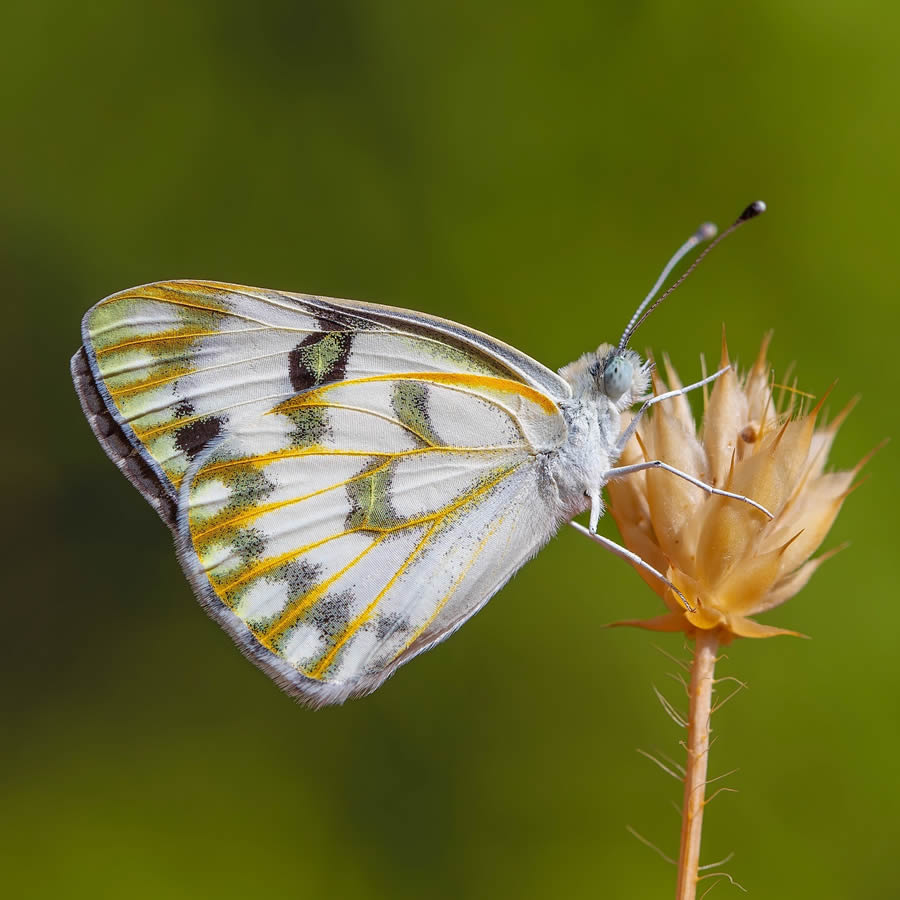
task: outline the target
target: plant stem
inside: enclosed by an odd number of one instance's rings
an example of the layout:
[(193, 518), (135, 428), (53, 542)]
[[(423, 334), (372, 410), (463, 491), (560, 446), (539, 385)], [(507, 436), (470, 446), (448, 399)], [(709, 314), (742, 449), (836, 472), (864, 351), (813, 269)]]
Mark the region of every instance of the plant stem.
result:
[(695, 900), (696, 894), (707, 774), (712, 693), (715, 659), (718, 643), (716, 633), (712, 631), (697, 630), (691, 674), (686, 766), (678, 876), (677, 900)]

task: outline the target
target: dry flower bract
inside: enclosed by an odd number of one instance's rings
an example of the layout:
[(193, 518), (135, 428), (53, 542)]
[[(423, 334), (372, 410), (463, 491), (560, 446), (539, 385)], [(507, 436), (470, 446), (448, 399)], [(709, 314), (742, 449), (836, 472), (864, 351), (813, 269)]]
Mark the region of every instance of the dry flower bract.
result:
[[(662, 597), (670, 612), (652, 619), (615, 622), (660, 631), (715, 631), (721, 643), (736, 637), (763, 637), (798, 633), (759, 623), (750, 617), (776, 607), (798, 592), (830, 553), (810, 560), (826, 535), (865, 460), (850, 471), (825, 472), (825, 464), (835, 434), (854, 404), (849, 404), (830, 424), (816, 427), (823, 400), (808, 413), (796, 415), (798, 392), (773, 387), (766, 352), (771, 335), (767, 335), (751, 371), (742, 376), (732, 368), (717, 380), (707, 401), (703, 425), (698, 433), (687, 399), (683, 396), (661, 403), (644, 419), (622, 457), (620, 465), (659, 458), (709, 484), (750, 497), (775, 514), (772, 520), (748, 504), (706, 492), (661, 470), (651, 470), (609, 482), (610, 509), (627, 547), (669, 578), (694, 608), (689, 612), (670, 588), (641, 573), (649, 585)], [(667, 357), (663, 358), (669, 389), (682, 386)], [(667, 388), (656, 374), (653, 386), (658, 393)], [(722, 367), (729, 362), (723, 335)]]

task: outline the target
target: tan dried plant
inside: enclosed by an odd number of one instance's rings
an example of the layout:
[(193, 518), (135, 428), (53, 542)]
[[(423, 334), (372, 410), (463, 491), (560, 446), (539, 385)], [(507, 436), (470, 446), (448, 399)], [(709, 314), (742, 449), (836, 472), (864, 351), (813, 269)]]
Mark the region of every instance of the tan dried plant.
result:
[[(662, 599), (668, 611), (654, 618), (613, 623), (666, 632), (683, 632), (695, 642), (689, 693), (688, 736), (677, 897), (690, 900), (696, 896), (707, 765), (714, 668), (717, 648), (737, 638), (758, 638), (798, 633), (757, 621), (753, 617), (780, 605), (805, 586), (816, 569), (837, 550), (811, 558), (824, 539), (866, 460), (849, 471), (825, 471), (828, 453), (855, 400), (827, 425), (818, 424), (824, 399), (809, 412), (803, 412), (799, 391), (773, 386), (767, 356), (768, 334), (750, 371), (740, 376), (732, 366), (714, 384), (699, 431), (687, 400), (683, 395), (659, 404), (642, 421), (620, 460), (625, 465), (659, 458), (706, 483), (748, 497), (772, 512), (772, 518), (749, 504), (710, 494), (666, 472), (652, 469), (608, 483), (610, 509), (626, 546), (668, 579), (681, 592), (691, 609), (666, 584), (637, 568), (640, 575)], [(682, 387), (676, 372), (664, 357), (666, 384), (655, 374), (655, 393)], [(730, 365), (724, 335), (721, 368)]]

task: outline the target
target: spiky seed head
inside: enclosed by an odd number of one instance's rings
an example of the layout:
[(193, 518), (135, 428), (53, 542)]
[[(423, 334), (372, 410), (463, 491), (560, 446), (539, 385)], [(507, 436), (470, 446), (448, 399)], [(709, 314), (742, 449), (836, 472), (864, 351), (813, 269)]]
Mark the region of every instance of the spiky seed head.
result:
[[(655, 618), (614, 623), (664, 631), (716, 630), (721, 643), (739, 637), (764, 637), (797, 633), (758, 622), (751, 617), (784, 603), (806, 585), (813, 573), (834, 551), (811, 559), (827, 534), (865, 461), (849, 471), (825, 472), (826, 456), (853, 402), (828, 425), (818, 424), (822, 402), (809, 412), (798, 413), (797, 392), (782, 389), (777, 402), (766, 356), (770, 335), (766, 336), (751, 371), (741, 376), (732, 368), (717, 380), (707, 403), (702, 426), (698, 430), (685, 396), (659, 403), (643, 421), (622, 456), (621, 465), (659, 458), (709, 484), (750, 497), (775, 514), (771, 520), (750, 505), (721, 496), (713, 496), (668, 473), (654, 469), (608, 483), (610, 509), (627, 547), (669, 578), (695, 609), (688, 611), (676, 595), (648, 575), (644, 579), (663, 599), (670, 612)], [(681, 385), (667, 357), (663, 361), (669, 390)], [(668, 388), (656, 373), (653, 386), (658, 393)], [(723, 336), (722, 365), (728, 365), (728, 353)]]

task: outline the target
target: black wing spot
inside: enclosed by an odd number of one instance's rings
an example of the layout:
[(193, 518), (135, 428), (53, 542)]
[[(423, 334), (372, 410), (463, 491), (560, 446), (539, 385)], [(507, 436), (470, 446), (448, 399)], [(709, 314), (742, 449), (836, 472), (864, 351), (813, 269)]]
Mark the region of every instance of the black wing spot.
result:
[(322, 331), (306, 336), (288, 355), (288, 374), (293, 389), (297, 392), (306, 391), (325, 383), (344, 380), (352, 344), (352, 333), (336, 329), (335, 323), (320, 318), (316, 323)]
[(195, 458), (205, 447), (221, 433), (224, 421), (221, 417), (211, 416), (187, 424), (178, 430), (175, 440), (176, 446), (191, 459)]
[(344, 632), (350, 622), (352, 605), (356, 598), (351, 590), (346, 590), (338, 594), (328, 594), (314, 606), (310, 618), (312, 624), (330, 640), (335, 640)]
[(175, 418), (180, 419), (189, 417), (194, 414), (195, 411), (193, 406), (189, 400), (184, 399), (172, 410)]

